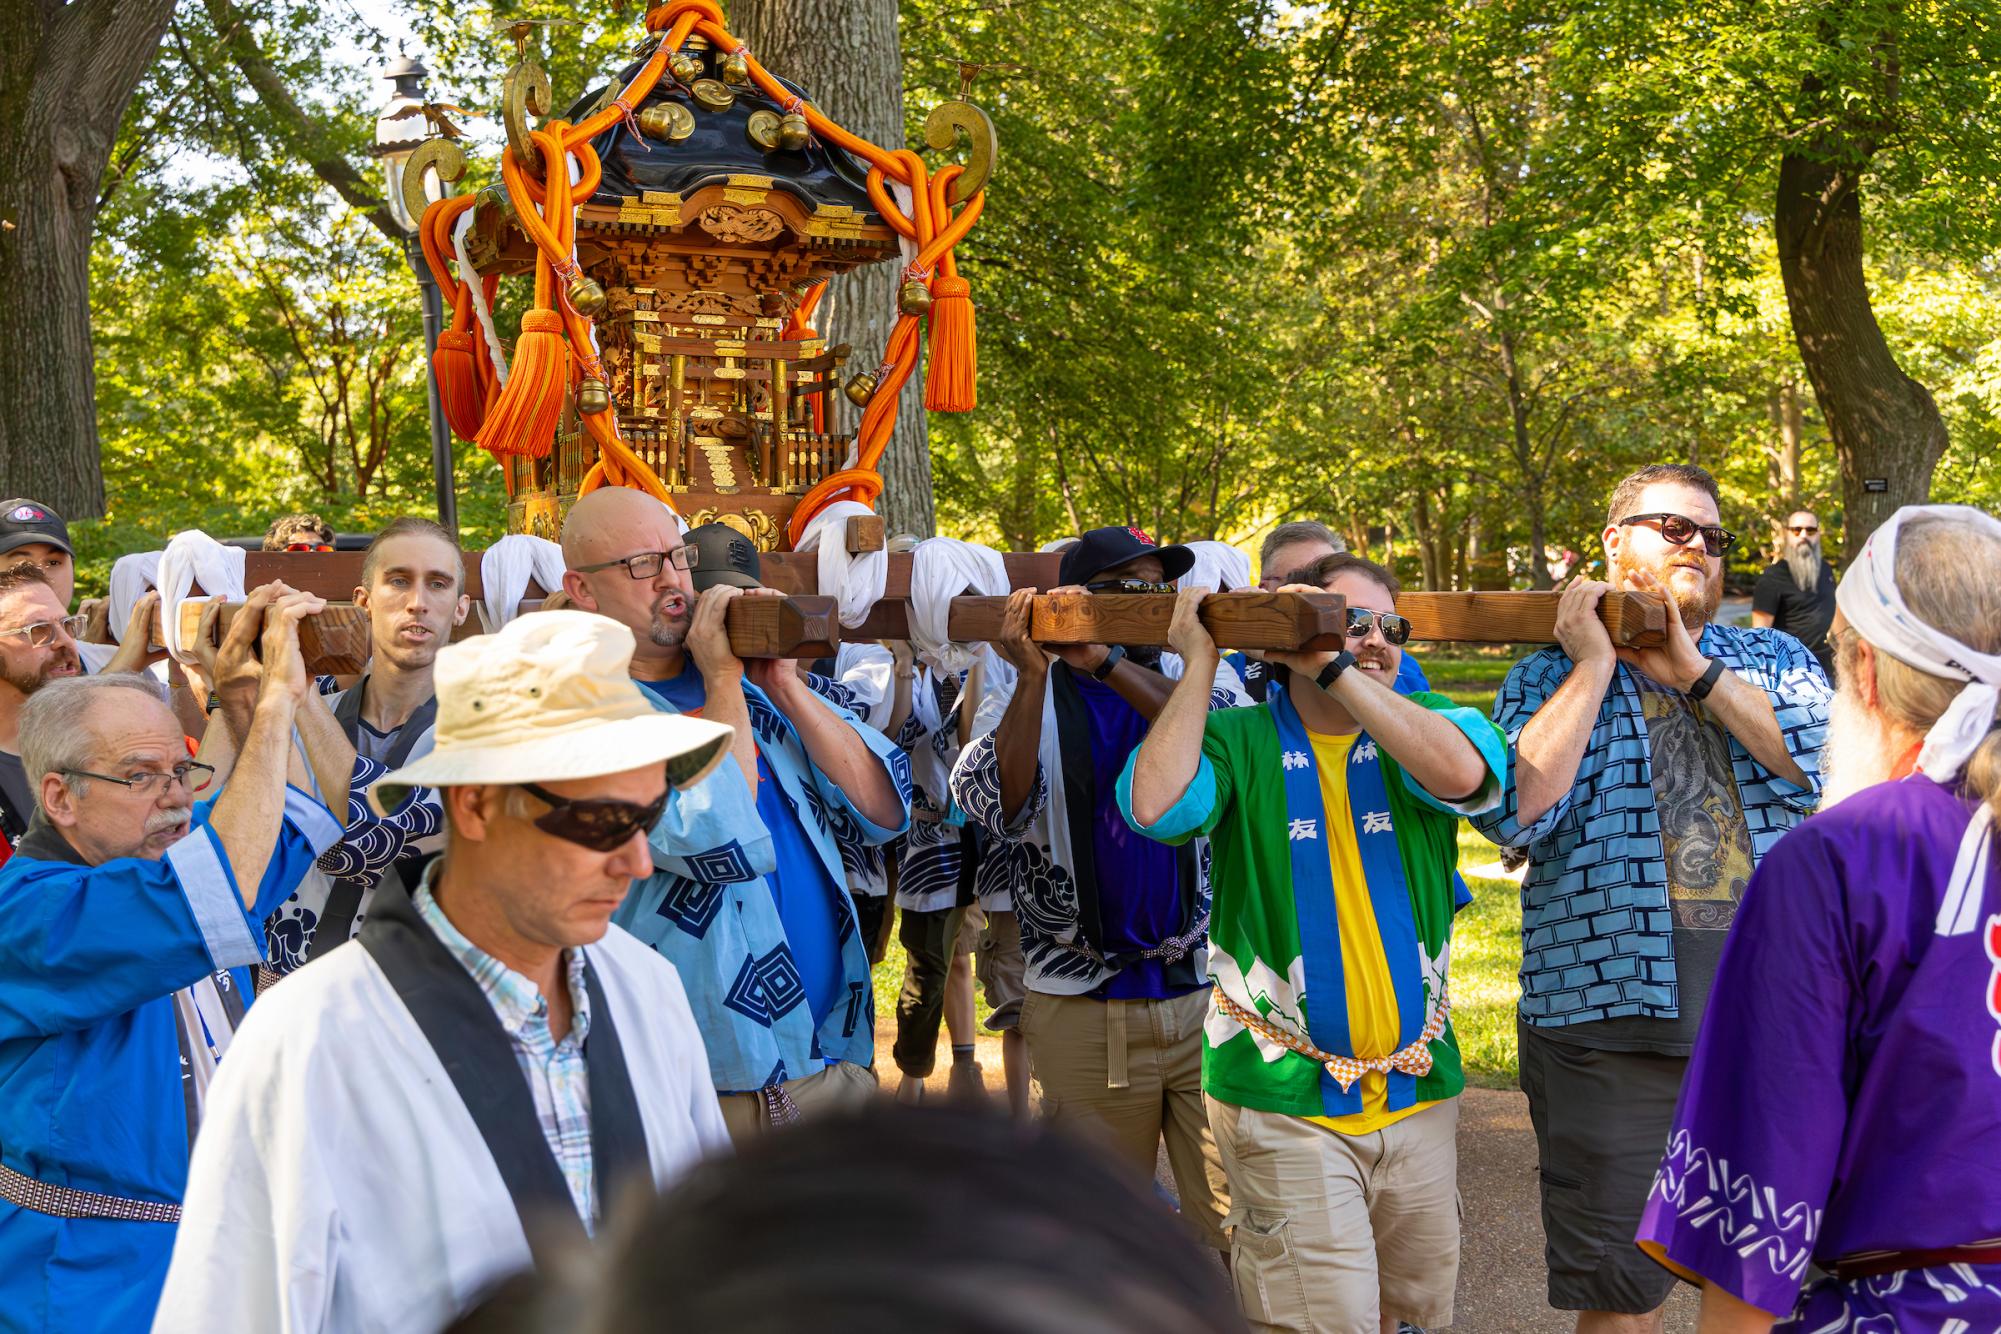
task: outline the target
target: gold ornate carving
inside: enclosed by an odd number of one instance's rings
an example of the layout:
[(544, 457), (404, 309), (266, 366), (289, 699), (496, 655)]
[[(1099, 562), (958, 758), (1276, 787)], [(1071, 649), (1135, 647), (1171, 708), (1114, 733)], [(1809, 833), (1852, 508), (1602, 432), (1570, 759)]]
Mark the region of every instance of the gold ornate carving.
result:
[(956, 205), (970, 198), (984, 188), (991, 174), (998, 152), (997, 134), (987, 114), (971, 102), (954, 100), (942, 103), (930, 113), (925, 126), (926, 143), (933, 151), (941, 151), (954, 147), (960, 130), (968, 136), (970, 152), (965, 170), (952, 184), (950, 202)]
[(778, 214), (768, 209), (739, 207), (733, 204), (725, 203), (711, 206), (703, 211), (697, 220), (703, 229), (726, 243), (753, 243), (771, 240), (784, 232), (784, 221)]

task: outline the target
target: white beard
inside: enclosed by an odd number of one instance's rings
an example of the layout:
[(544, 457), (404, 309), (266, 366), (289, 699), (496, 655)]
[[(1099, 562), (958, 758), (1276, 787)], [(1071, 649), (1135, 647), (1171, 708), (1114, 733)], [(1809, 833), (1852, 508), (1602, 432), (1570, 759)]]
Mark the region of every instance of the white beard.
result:
[(1828, 731), (1820, 759), (1822, 795), (1819, 809), (1824, 811), (1860, 791), (1889, 780), (1894, 769), (1898, 753), (1885, 722), (1859, 702), (1848, 687), (1838, 689), (1831, 702)]

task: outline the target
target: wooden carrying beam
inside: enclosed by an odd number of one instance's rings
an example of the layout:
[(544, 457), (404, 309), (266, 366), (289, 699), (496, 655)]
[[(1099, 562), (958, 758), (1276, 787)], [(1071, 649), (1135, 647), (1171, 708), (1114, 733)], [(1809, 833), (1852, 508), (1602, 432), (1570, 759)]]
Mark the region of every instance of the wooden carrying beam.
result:
[[(1345, 641), (1345, 600), (1338, 595), (1249, 591), (1209, 595), (1202, 604), (1201, 620), (1221, 649), (1321, 650), (1339, 648)], [(1041, 644), (1082, 644), (1166, 645), (1176, 598), (1171, 594), (1100, 594), (1066, 593), (1038, 595), (1032, 615), (1030, 636)], [(999, 639), (1007, 598), (963, 596), (953, 600), (948, 622), (949, 637), (958, 643)]]
[[(739, 658), (796, 658), (810, 660), (835, 655), (841, 638), (835, 599), (804, 595), (800, 597), (743, 597), (731, 602), (726, 622), (733, 650)], [(301, 622), (301, 646), (308, 672), (338, 676), (357, 675), (363, 670), (370, 652), (370, 627), (367, 612), (349, 603), (331, 603), (319, 614)], [(199, 632), (204, 601), (185, 601), (180, 606), (182, 642), (192, 642)], [(218, 619), (217, 634), (223, 635), (244, 604), (225, 604)], [(154, 632), (157, 641), (159, 630), (156, 613)]]
[[(1492, 592), (1407, 592), (1396, 597), (1396, 610), (1412, 622), (1412, 640), (1484, 643), (1556, 643), (1555, 622), (1561, 594), (1553, 592), (1496, 591)], [(1599, 613), (1616, 647), (1657, 647), (1665, 643), (1667, 609), (1664, 600), (1651, 594), (1611, 591), (1603, 596)]]

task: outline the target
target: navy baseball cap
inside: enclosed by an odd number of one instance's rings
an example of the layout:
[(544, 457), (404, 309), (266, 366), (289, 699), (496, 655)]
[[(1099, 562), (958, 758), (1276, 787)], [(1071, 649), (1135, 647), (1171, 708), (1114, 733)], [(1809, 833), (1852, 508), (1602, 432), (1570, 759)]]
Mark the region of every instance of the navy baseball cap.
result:
[(1162, 562), (1165, 580), (1172, 581), (1187, 573), (1195, 564), (1196, 556), (1189, 548), (1179, 545), (1159, 546), (1141, 529), (1134, 527), (1104, 527), (1085, 531), (1080, 539), (1063, 551), (1059, 572), (1059, 582), (1064, 586), (1088, 584), (1104, 572), (1146, 555), (1156, 555)]
[(690, 528), (684, 535), (684, 542), (690, 549), (689, 571), (693, 588), (698, 594), (718, 585), (731, 585), (743, 588), (761, 588), (761, 559), (755, 545), (734, 527), (722, 522), (712, 522)]
[(9, 552), (23, 546), (40, 543), (56, 546), (73, 557), (74, 555), (65, 521), (46, 506), (27, 497), (0, 501), (0, 553)]

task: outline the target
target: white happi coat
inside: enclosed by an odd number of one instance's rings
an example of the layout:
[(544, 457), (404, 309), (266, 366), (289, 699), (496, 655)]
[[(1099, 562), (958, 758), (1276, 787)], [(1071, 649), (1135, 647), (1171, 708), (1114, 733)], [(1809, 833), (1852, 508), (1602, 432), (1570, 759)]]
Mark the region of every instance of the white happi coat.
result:
[[(530, 1250), (513, 1201), (478, 1128), (428, 1041), (367, 948), (351, 943), (267, 991), (251, 1009), (220, 1069), (192, 1161), (181, 1226), (154, 1327), (156, 1334), (243, 1330), (263, 1334), (432, 1334), (501, 1278), (532, 1265)], [(654, 1180), (664, 1186), (728, 1142), (703, 1046), (676, 969), (615, 925), (587, 951), (611, 1011), (640, 1111)]]

